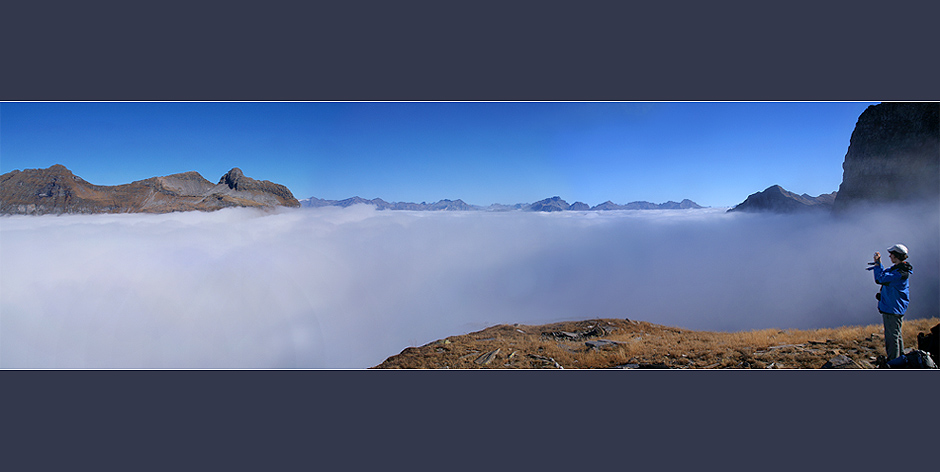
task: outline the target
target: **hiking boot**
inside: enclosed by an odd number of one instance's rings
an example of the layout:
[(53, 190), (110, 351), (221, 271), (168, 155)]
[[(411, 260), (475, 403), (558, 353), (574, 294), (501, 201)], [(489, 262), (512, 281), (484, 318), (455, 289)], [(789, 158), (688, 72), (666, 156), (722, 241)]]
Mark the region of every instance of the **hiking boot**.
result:
[(882, 355), (879, 355), (874, 362), (875, 367), (881, 369), (890, 368), (887, 364), (887, 360), (886, 356)]

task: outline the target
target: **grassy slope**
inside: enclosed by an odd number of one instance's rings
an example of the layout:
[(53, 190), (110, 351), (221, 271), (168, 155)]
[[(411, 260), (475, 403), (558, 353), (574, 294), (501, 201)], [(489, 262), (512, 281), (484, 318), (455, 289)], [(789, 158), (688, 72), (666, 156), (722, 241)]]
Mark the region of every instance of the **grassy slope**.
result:
[[(518, 368), (527, 369), (550, 368), (587, 368), (592, 369), (626, 367), (656, 368), (818, 368), (837, 355), (842, 354), (850, 358), (861, 368), (873, 368), (873, 358), (885, 352), (881, 325), (851, 326), (829, 329), (805, 330), (786, 330), (770, 329), (732, 333), (693, 331), (622, 319), (598, 319), (536, 326), (524, 325), (500, 325), (464, 335), (445, 338), (420, 347), (409, 347), (374, 368), (440, 369), (445, 368)], [(936, 318), (904, 321), (903, 332), (905, 347), (917, 347), (917, 333), (926, 332), (940, 321)], [(590, 347), (585, 342), (599, 340), (617, 341), (606, 346)]]

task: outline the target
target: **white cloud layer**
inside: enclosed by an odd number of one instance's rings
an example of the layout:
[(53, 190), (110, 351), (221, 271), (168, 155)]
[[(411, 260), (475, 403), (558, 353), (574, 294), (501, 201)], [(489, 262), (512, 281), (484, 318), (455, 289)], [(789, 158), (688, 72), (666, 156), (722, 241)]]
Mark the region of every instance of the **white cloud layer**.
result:
[(871, 272), (863, 270), (873, 254), (899, 242), (910, 247), (913, 270), (909, 319), (937, 316), (940, 303), (938, 221), (936, 208), (914, 214), (908, 208), (835, 219), (826, 214), (783, 216), (727, 213), (722, 210), (524, 213), (374, 211), (371, 206), (285, 210), (268, 214), (246, 209), (152, 215), (17, 216), (0, 218), (0, 368), (366, 368), (408, 347), (502, 323), (532, 324), (603, 317), (635, 319), (691, 329), (727, 331), (763, 328), (805, 328), (880, 323)]

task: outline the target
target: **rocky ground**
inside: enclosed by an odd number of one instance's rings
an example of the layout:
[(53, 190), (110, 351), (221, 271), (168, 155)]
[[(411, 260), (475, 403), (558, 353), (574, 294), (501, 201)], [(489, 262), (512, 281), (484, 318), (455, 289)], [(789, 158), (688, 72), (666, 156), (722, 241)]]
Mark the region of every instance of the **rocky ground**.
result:
[[(884, 353), (884, 343), (881, 325), (856, 326), (813, 330), (766, 330), (729, 333), (686, 330), (627, 319), (597, 319), (535, 326), (529, 325), (498, 325), (473, 333), (445, 338), (419, 347), (410, 347), (373, 368), (440, 369), (454, 368), (463, 369), (490, 368), (515, 369), (644, 369), (754, 369), (875, 368), (876, 357)], [(938, 318), (905, 321), (903, 328), (905, 347), (917, 347), (917, 333), (928, 333), (931, 327), (938, 324)]]

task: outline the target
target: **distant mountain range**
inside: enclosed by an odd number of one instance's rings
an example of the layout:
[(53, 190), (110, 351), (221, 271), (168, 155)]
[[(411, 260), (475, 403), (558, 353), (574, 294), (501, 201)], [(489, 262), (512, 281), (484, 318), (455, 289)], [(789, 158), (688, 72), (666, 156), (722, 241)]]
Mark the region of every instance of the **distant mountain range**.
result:
[[(298, 202), (286, 186), (245, 177), (240, 169), (234, 167), (214, 185), (194, 171), (152, 178), (116, 186), (93, 185), (76, 176), (64, 166), (58, 164), (46, 169), (15, 170), (0, 176), (0, 214), (120, 213), (125, 212), (159, 213), (197, 210), (208, 211), (229, 207), (316, 207), (333, 206), (346, 207), (356, 204), (372, 205), (381, 210), (443, 211), (535, 211), (539, 212), (674, 209), (703, 208), (690, 200), (657, 204), (641, 201), (621, 205), (608, 201), (592, 207), (582, 202), (569, 203), (557, 196), (533, 203), (495, 204), (486, 207), (468, 204), (461, 200), (441, 200), (435, 203), (389, 203), (379, 198), (368, 200), (358, 197), (341, 200), (324, 200), (312, 197)], [(752, 195), (729, 211), (740, 212), (774, 212), (787, 213), (825, 210), (838, 212), (857, 205), (899, 202), (937, 202), (940, 197), (940, 107), (937, 102), (890, 102), (870, 106), (859, 116), (843, 165), (843, 180), (838, 191), (813, 197), (806, 194), (799, 195), (774, 185)]]
[(285, 186), (244, 176), (240, 169), (233, 168), (221, 178), (217, 184), (213, 184), (196, 172), (188, 172), (152, 178), (116, 186), (103, 186), (91, 184), (74, 174), (64, 166), (58, 164), (45, 169), (15, 170), (0, 176), (0, 214), (134, 213), (161, 213), (196, 210), (209, 211), (229, 207), (300, 207), (299, 203)]
[(678, 203), (671, 201), (661, 204), (656, 204), (648, 202), (634, 202), (623, 205), (615, 204), (609, 201), (592, 207), (582, 202), (569, 203), (557, 196), (532, 203), (519, 203), (511, 205), (501, 204), (494, 204), (487, 206), (472, 205), (460, 200), (441, 200), (435, 203), (420, 203), (400, 202), (390, 203), (378, 198), (370, 200), (364, 199), (357, 196), (342, 200), (325, 200), (314, 197), (300, 200), (300, 206), (305, 207), (320, 207), (331, 206), (346, 207), (357, 204), (373, 205), (379, 210), (443, 211), (536, 211), (541, 212), (576, 211), (633, 210), (664, 209), (693, 209), (702, 207), (688, 199)]
[(45, 169), (15, 170), (0, 176), (0, 214), (26, 214), (163, 213), (178, 211), (210, 211), (228, 207), (318, 207), (331, 206), (346, 207), (357, 204), (373, 205), (380, 210), (443, 211), (537, 211), (542, 212), (569, 211), (702, 208), (690, 200), (657, 204), (646, 202), (634, 202), (624, 205), (615, 204), (609, 201), (593, 207), (581, 202), (569, 203), (557, 196), (529, 204), (521, 203), (512, 205), (494, 204), (486, 207), (469, 204), (461, 200), (441, 200), (435, 203), (387, 202), (379, 198), (368, 200), (358, 197), (341, 200), (325, 200), (313, 197), (298, 201), (286, 186), (266, 181), (249, 178), (238, 168), (233, 168), (214, 184), (193, 171), (146, 179), (126, 184), (111, 186), (94, 185), (75, 175), (63, 165), (57, 164)]
[(342, 200), (325, 200), (314, 197), (306, 199), (300, 200), (301, 207), (324, 207), (328, 206), (347, 207), (358, 204), (374, 205), (378, 210), (401, 210), (424, 211), (467, 211), (480, 209), (480, 207), (468, 204), (459, 199), (455, 201), (449, 200), (441, 200), (435, 203), (429, 204), (424, 202), (420, 203), (398, 202), (390, 203), (380, 198), (367, 200), (357, 196)]

